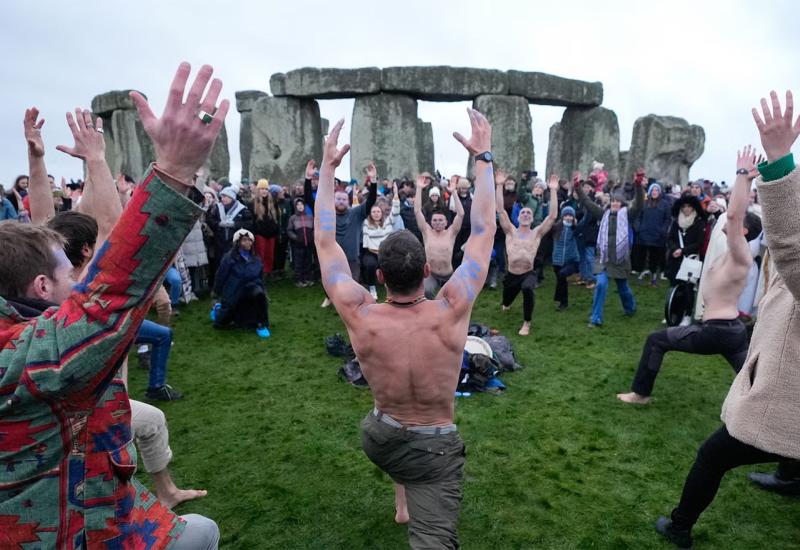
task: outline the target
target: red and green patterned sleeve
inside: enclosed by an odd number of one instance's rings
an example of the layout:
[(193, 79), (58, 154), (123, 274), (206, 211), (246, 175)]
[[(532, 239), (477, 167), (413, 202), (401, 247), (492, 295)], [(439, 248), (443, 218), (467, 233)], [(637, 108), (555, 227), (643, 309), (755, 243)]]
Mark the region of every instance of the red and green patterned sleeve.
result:
[(97, 398), (115, 375), (134, 338), (152, 297), (168, 266), (202, 211), (199, 207), (161, 181), (150, 167), (104, 245), (97, 251), (84, 280), (75, 287), (70, 297), (57, 309), (53, 308), (34, 320), (20, 337), (23, 341), (29, 339), (23, 375), (20, 381), (35, 395), (69, 395), (76, 403)]

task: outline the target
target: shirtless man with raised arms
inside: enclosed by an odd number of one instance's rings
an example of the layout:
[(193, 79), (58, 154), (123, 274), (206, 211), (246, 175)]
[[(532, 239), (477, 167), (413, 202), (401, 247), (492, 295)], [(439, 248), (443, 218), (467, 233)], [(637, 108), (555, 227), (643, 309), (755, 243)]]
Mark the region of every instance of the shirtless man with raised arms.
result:
[(453, 272), (452, 261), (455, 239), (461, 228), (464, 215), (464, 209), (460, 200), (455, 200), (456, 216), (448, 229), (447, 224), (447, 218), (444, 212), (434, 211), (428, 224), (422, 212), (422, 192), (429, 184), (431, 180), (421, 175), (416, 178), (416, 196), (414, 202), (414, 210), (417, 224), (423, 236), (426, 258), (432, 272), (424, 279), (425, 294), (426, 298), (430, 299), (434, 298), (439, 290), (447, 283)]
[(500, 224), (506, 236), (507, 270), (503, 283), (502, 310), (508, 310), (516, 297), (521, 291), (523, 295), (523, 324), (518, 334), (524, 336), (529, 334), (535, 300), (534, 294), (537, 278), (534, 268), (534, 261), (542, 238), (552, 227), (558, 215), (558, 203), (557, 192), (559, 188), (558, 175), (552, 174), (548, 183), (550, 191), (550, 207), (548, 215), (541, 224), (532, 229), (534, 214), (530, 207), (523, 207), (518, 214), (519, 228), (513, 225), (504, 207), (503, 184), (496, 182), (496, 208)]
[(749, 146), (738, 154), (735, 186), (730, 200), (725, 231), (728, 250), (716, 259), (703, 276), (709, 278), (703, 293), (705, 306), (702, 323), (683, 327), (672, 327), (651, 333), (646, 342), (630, 392), (618, 394), (617, 398), (627, 403), (646, 404), (650, 402), (652, 390), (665, 354), (669, 351), (678, 351), (706, 355), (722, 354), (737, 374), (742, 367), (747, 355), (749, 343), (745, 326), (739, 319), (737, 303), (747, 281), (747, 276), (753, 261), (748, 242), (761, 234), (761, 222), (757, 215), (747, 212), (752, 181), (758, 175), (755, 152)]
[(471, 235), (465, 246), (464, 260), (433, 301), (425, 299), (423, 279), (431, 273), (422, 244), (411, 232), (403, 230), (390, 234), (379, 247), (377, 278), (387, 289), (387, 302), (378, 304), (367, 291), (352, 279), (346, 257), (335, 239), (335, 217), (333, 199), (334, 171), (349, 149), (349, 144), (339, 149), (337, 143), (343, 120), (335, 125), (325, 142), (315, 213), (315, 240), (324, 286), (347, 329), (355, 352), (374, 396), (374, 408), (362, 422), (362, 445), (367, 456), (396, 482), (397, 522), (409, 521), (408, 535), (411, 548), (458, 548), (457, 522), (462, 490), (464, 445), (454, 424), (454, 400), (471, 311), (486, 278), (496, 225), (492, 193), (491, 128), (485, 116), (468, 108), (472, 134), (468, 140), (456, 132), (454, 136), (476, 159), (476, 189), (471, 216)]

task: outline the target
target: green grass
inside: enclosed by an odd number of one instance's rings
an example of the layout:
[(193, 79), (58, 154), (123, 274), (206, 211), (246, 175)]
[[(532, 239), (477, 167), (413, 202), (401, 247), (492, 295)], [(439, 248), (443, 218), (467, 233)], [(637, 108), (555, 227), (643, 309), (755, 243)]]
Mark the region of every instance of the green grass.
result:
[[(587, 329), (591, 292), (572, 286), (568, 311), (555, 312), (551, 273), (545, 285), (538, 290), (532, 337), (516, 336), (521, 320), (521, 296), (508, 313), (499, 311), (499, 292), (483, 291), (472, 317), (510, 336), (525, 370), (503, 376), (508, 388), (503, 396), (479, 395), (457, 399), (456, 421), (467, 446), (466, 480), (460, 518), (460, 540), (465, 549), (576, 549), (671, 548), (654, 534), (653, 521), (673, 508), (700, 443), (721, 425), (718, 413), (734, 374), (722, 358), (670, 353), (655, 387), (653, 404), (644, 408), (619, 403), (613, 394), (629, 388), (645, 336), (661, 324), (664, 290), (633, 286), (640, 310), (632, 319), (623, 316), (616, 291), (609, 290), (604, 327)], [(162, 405), (169, 421), (171, 446), (176, 456), (170, 468), (179, 486), (209, 489), (208, 498), (181, 506), (178, 513), (201, 513), (218, 521), (223, 549), (407, 549), (405, 527), (394, 525), (392, 483), (361, 453), (358, 424), (372, 404), (369, 392), (352, 387), (336, 378), (341, 361), (326, 354), (322, 338), (345, 329), (333, 309), (320, 310), (321, 288), (297, 289), (288, 280), (270, 286), (272, 337), (264, 342), (249, 332), (215, 332), (210, 328), (208, 300), (186, 307), (175, 325), (175, 342), (169, 368), (169, 382), (187, 394), (183, 401)], [(714, 503), (695, 527), (696, 549), (798, 548), (800, 537), (800, 501), (759, 491), (746, 480), (747, 467), (729, 472)], [(147, 379), (131, 360), (131, 395), (141, 399)]]

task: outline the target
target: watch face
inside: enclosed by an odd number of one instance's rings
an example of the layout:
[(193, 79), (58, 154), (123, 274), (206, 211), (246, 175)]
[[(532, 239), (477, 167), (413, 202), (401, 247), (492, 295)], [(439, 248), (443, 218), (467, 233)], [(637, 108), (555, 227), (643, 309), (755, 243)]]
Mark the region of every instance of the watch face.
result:
[(493, 155), (490, 153), (492, 152), (486, 152), (484, 155), (485, 160), (489, 162), (491, 162), (493, 159)]

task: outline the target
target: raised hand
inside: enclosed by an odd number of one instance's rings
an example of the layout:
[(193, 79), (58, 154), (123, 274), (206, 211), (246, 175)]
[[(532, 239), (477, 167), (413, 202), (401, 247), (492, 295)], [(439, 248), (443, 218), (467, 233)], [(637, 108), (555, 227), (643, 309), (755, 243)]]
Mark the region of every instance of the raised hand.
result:
[(377, 182), (378, 176), (377, 168), (373, 162), (370, 162), (365, 169), (366, 174), (369, 182)]
[(508, 178), (507, 174), (499, 168), (495, 167), (494, 173), (495, 177), (495, 185), (498, 186), (503, 185)]
[(451, 194), (455, 192), (456, 190), (459, 177), (458, 175), (451, 175), (449, 179), (448, 185), (447, 189)]
[(41, 133), (41, 129), (45, 121), (44, 119), (37, 120), (39, 113), (37, 108), (33, 107), (29, 109), (26, 109), (24, 119), (24, 134), (28, 147), (29, 154), (34, 157), (43, 157), (45, 153)]
[(429, 183), (429, 179), (426, 177), (422, 175), (418, 175), (415, 180), (417, 188), (424, 189), (428, 187)]
[(458, 141), (469, 151), (472, 156), (491, 150), (491, 126), (485, 116), (479, 112), (473, 109), (467, 108), (471, 126), (471, 135), (469, 139), (457, 132), (453, 133), (454, 138)]
[(551, 174), (551, 175), (548, 181), (548, 188), (552, 191), (558, 191), (559, 187), (559, 176), (556, 174)]
[(96, 120), (96, 124), (92, 122), (92, 113), (88, 110), (82, 110), (76, 107), (74, 119), (72, 113), (66, 113), (67, 123), (72, 133), (74, 140), (74, 146), (70, 147), (63, 145), (58, 145), (56, 149), (74, 157), (87, 161), (104, 159), (105, 145), (105, 141), (103, 135), (103, 126), (102, 119), (98, 117)]
[(344, 144), (340, 150), (338, 147), (338, 138), (344, 123), (344, 119), (340, 119), (334, 126), (327, 137), (324, 144), (323, 151), (323, 158), (322, 162), (324, 166), (329, 166), (335, 168), (339, 166), (343, 158), (350, 150), (350, 144)]
[[(195, 172), (207, 159), (220, 131), (229, 108), (229, 100), (222, 100), (217, 108), (217, 103), (222, 87), (221, 79), (213, 79), (204, 98), (203, 94), (213, 73), (213, 68), (208, 65), (202, 65), (184, 103), (183, 98), (191, 67), (189, 63), (183, 62), (179, 67), (171, 84), (166, 105), (161, 118), (156, 118), (143, 95), (137, 92), (131, 92), (131, 97), (135, 104), (145, 130), (151, 139), (155, 149), (158, 168), (187, 185), (191, 184)], [(201, 111), (211, 116), (207, 122), (201, 119)]]
[(314, 178), (317, 170), (316, 162), (311, 158), (307, 163), (305, 171), (305, 179), (310, 180)]
[(800, 133), (800, 116), (793, 124), (793, 97), (791, 91), (786, 91), (786, 110), (782, 114), (779, 100), (775, 91), (770, 92), (772, 107), (771, 113), (765, 97), (760, 100), (763, 114), (763, 121), (756, 108), (752, 109), (753, 117), (760, 134), (762, 146), (770, 163), (789, 154), (792, 145)]
[(748, 171), (746, 177), (751, 180), (757, 177), (759, 174), (757, 167), (757, 160), (756, 151), (749, 145), (737, 153), (737, 170), (744, 169)]

